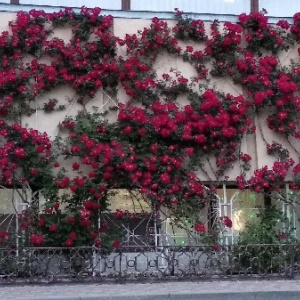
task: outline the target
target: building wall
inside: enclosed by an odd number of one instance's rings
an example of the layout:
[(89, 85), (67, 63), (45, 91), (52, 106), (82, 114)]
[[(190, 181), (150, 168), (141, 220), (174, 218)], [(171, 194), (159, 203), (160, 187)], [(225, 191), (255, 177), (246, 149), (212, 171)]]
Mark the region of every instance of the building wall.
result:
[[(37, 97), (36, 102), (39, 106), (50, 98), (57, 98), (61, 104), (65, 104), (68, 109), (52, 114), (48, 114), (39, 109), (31, 117), (24, 116), (21, 121), (22, 125), (37, 129), (42, 132), (46, 132), (53, 138), (58, 134), (58, 125), (68, 116), (75, 116), (82, 107), (78, 103), (69, 101), (74, 97), (74, 91), (68, 86), (64, 85), (57, 88), (53, 91), (47, 93), (42, 96)], [(276, 140), (288, 148), (293, 158), (298, 162), (298, 157), (294, 150), (299, 148), (300, 144), (295, 140), (290, 141), (292, 146), (277, 134), (267, 128), (265, 120), (267, 115), (263, 114), (258, 118), (255, 119), (255, 124), (258, 128), (254, 134), (245, 136), (241, 146), (241, 152), (247, 153), (252, 156), (252, 170), (260, 168), (266, 165), (271, 166), (275, 159), (266, 153), (264, 137), (269, 144)], [(152, 68), (156, 71), (158, 77), (165, 73), (169, 73), (171, 68), (180, 70), (182, 76), (189, 78), (196, 75), (196, 72), (190, 64), (177, 57), (173, 57), (164, 53), (160, 53)], [(115, 18), (113, 26), (114, 34), (120, 38), (124, 38), (126, 34), (133, 34), (150, 25), (151, 21), (144, 19), (137, 19)], [(103, 91), (98, 91), (96, 95), (87, 105), (87, 110), (91, 111), (93, 106), (99, 107), (103, 112), (110, 106), (117, 106), (119, 102), (124, 103), (130, 99), (123, 89), (119, 87), (118, 94), (114, 100)], [(212, 78), (209, 83), (209, 87), (213, 87), (226, 93), (230, 93), (235, 96), (244, 93), (243, 89), (233, 83), (231, 79), (227, 78), (218, 79)], [(16, 17), (14, 13), (0, 12), (1, 21), (0, 26), (0, 31), (4, 31), (8, 29), (7, 23)], [(293, 59), (297, 60), (297, 48), (295, 47), (288, 52), (283, 54), (280, 58), (282, 65), (287, 64)], [(61, 28), (53, 33), (53, 35), (68, 41), (71, 33), (67, 28)], [(240, 175), (240, 169), (237, 167), (228, 171), (228, 180), (234, 181), (236, 176)], [(169, 11), (171, 6), (163, 6), (161, 2), (155, 1), (151, 3), (155, 9)], [(141, 7), (137, 1), (132, 0), (132, 7), (136, 10), (151, 10), (151, 5)], [(212, 180), (216, 179), (208, 163), (206, 163), (205, 168)], [(181, 96), (178, 100), (179, 105), (186, 105), (189, 101), (185, 98)], [(116, 112), (106, 116), (110, 122), (116, 121)], [(111, 9), (120, 9), (120, 1), (115, 1), (110, 5), (115, 5), (115, 8), (109, 7)], [(125, 49), (119, 46), (118, 51), (118, 55), (126, 55)], [(198, 173), (200, 179), (207, 180), (206, 176), (201, 170)], [(203, 45), (199, 45), (195, 43), (190, 44), (195, 48), (203, 49)], [(24, 0), (23, 3), (27, 4), (38, 3), (29, 1)], [(166, 21), (171, 25), (176, 24), (171, 20)], [(201, 10), (201, 5), (194, 4)], [(72, 6), (79, 5), (78, 1)], [(178, 3), (173, 0), (172, 5)], [(9, 206), (6, 210), (13, 210)], [(210, 24), (206, 23), (207, 30)], [(261, 131), (265, 132), (263, 138)], [(187, 45), (182, 42), (184, 48)], [(41, 1), (41, 4), (47, 4)], [(228, 5), (233, 3), (229, 1)]]
[[(25, 116), (22, 119), (22, 125), (37, 129), (42, 132), (46, 132), (53, 138), (58, 132), (58, 124), (64, 120), (66, 116), (74, 116), (82, 107), (73, 101), (70, 105), (70, 100), (74, 95), (74, 91), (69, 86), (59, 86), (55, 90), (48, 92), (42, 97), (38, 96), (36, 102), (40, 105), (50, 98), (57, 98), (61, 104), (65, 104), (68, 109), (51, 114), (48, 114), (38, 109), (36, 113), (29, 117)], [(252, 168), (256, 169), (267, 165), (271, 166), (274, 160), (272, 156), (267, 155), (265, 148), (265, 143), (259, 129), (255, 134), (245, 136), (242, 145), (242, 152), (250, 154), (253, 158), (252, 163)], [(177, 57), (169, 56), (162, 52), (155, 62), (153, 67), (159, 77), (164, 73), (169, 73), (171, 68), (179, 70), (183, 76), (189, 78), (197, 74), (190, 64)], [(132, 34), (137, 32), (150, 25), (151, 20), (115, 18), (113, 28), (115, 36), (123, 38), (127, 34)], [(116, 99), (112, 99), (103, 91), (98, 91), (95, 97), (87, 105), (88, 110), (95, 106), (104, 110), (111, 106), (117, 105), (118, 102), (126, 102), (129, 98), (120, 86)], [(290, 151), (293, 158), (297, 161), (298, 159), (297, 155), (290, 145), (282, 138), (277, 134), (267, 128), (264, 114), (260, 118), (255, 120), (257, 128), (262, 128), (268, 142), (278, 141), (284, 144)], [(243, 93), (242, 88), (234, 84), (231, 79), (227, 78), (216, 79), (212, 78), (209, 86), (214, 87), (226, 93), (230, 93), (236, 96)], [(0, 31), (4, 31), (8, 29), (8, 22), (15, 18), (15, 14), (11, 13), (1, 12), (1, 18)], [(298, 56), (296, 47), (287, 53), (283, 53), (281, 59), (282, 64), (288, 64), (292, 58), (294, 60)], [(68, 41), (71, 33), (67, 28), (63, 28), (58, 31), (55, 31), (53, 35)], [(235, 180), (236, 176), (240, 174), (240, 169), (236, 168), (228, 172), (229, 180)], [(107, 117), (113, 123), (116, 119), (116, 111)], [(291, 144), (297, 149), (300, 146), (297, 140), (291, 140)], [(179, 104), (184, 105), (188, 103), (184, 97), (179, 98)], [(118, 55), (125, 55), (124, 48), (118, 47)], [(203, 49), (203, 45), (198, 46), (195, 42), (190, 44), (194, 47), (198, 47)], [(204, 180), (206, 179), (203, 173), (199, 172), (199, 176)], [(215, 177), (207, 166), (211, 178)], [(176, 21), (167, 21), (171, 26)], [(206, 24), (208, 30), (209, 23)], [(183, 48), (186, 45), (182, 44)]]

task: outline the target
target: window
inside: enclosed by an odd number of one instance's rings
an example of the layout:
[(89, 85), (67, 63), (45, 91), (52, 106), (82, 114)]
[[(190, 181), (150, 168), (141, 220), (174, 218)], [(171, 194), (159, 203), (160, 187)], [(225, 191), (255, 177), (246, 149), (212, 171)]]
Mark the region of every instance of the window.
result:
[(259, 0), (259, 10), (266, 9), (268, 13), (267, 16), (276, 17), (291, 17), (297, 12), (300, 10), (299, 4), (299, 0), (290, 0), (287, 2), (279, 0), (271, 0), (273, 1), (267, 0)]
[(111, 212), (104, 214), (102, 222), (114, 223), (112, 224), (118, 227), (122, 232), (122, 246), (154, 246), (156, 242), (155, 214), (149, 204), (137, 190), (117, 189), (109, 190), (109, 195), (108, 200), (110, 205), (109, 208)]
[(50, 0), (52, 1), (46, 0), (20, 0), (19, 2), (20, 4), (39, 5), (51, 6), (66, 7), (79, 7), (86, 6), (91, 8), (94, 7), (101, 7), (102, 9), (121, 10), (122, 4), (122, 0), (88, 0), (90, 1), (84, 0)]
[(299, 11), (299, 0), (289, 0), (288, 5), (284, 2), (280, 0), (213, 0), (209, 1), (201, 0), (170, 0), (166, 1), (156, 0), (151, 1), (145, 0), (74, 0), (53, 0), (49, 1), (45, 0), (0, 0), (0, 4), (9, 4), (38, 5), (58, 7), (71, 7), (78, 8), (82, 6), (93, 7), (100, 7), (107, 10), (127, 10), (139, 12), (151, 12), (155, 13), (163, 12), (172, 13), (174, 8), (178, 8), (186, 13), (192, 13), (204, 15), (207, 15), (207, 19), (213, 20), (213, 17), (209, 17), (209, 15), (238, 15), (241, 13), (249, 13), (252, 11), (261, 11), (264, 7), (268, 12), (268, 16), (273, 17), (292, 17), (295, 13)]
[[(118, 189), (111, 189), (108, 194), (109, 209), (99, 216), (99, 226), (105, 222), (112, 225), (108, 227), (117, 229), (118, 235), (121, 231), (122, 247), (177, 246), (192, 246), (215, 242), (226, 244), (233, 244), (239, 241), (241, 235), (249, 228), (248, 224), (259, 224), (261, 215), (268, 209), (274, 207), (278, 216), (278, 225), (273, 228), (279, 232), (287, 232), (293, 228), (300, 229), (297, 218), (300, 213), (300, 206), (296, 204), (299, 194), (289, 190), (288, 185), (283, 185), (282, 190), (266, 194), (257, 194), (249, 190), (241, 190), (224, 185), (217, 189), (217, 195), (212, 195), (209, 203), (192, 213), (185, 215), (181, 213), (175, 217), (171, 210), (163, 207), (156, 211), (138, 190)], [(2, 199), (0, 224), (7, 226), (6, 218), (8, 215), (15, 216), (15, 211), (11, 201), (11, 191), (3, 190)], [(224, 227), (221, 232), (217, 225), (221, 217), (227, 217), (232, 220), (232, 228)], [(195, 225), (200, 221), (205, 227), (205, 231), (211, 239), (207, 239), (200, 233), (195, 231)], [(40, 209), (45, 200), (40, 195), (39, 199)], [(292, 233), (297, 239), (298, 230)], [(20, 199), (17, 205), (23, 204)], [(283, 217), (288, 221), (283, 221)]]
[(295, 205), (295, 200), (299, 196), (289, 189), (287, 184), (282, 186), (282, 190), (270, 193), (271, 194), (257, 194), (249, 190), (240, 190), (233, 188), (229, 188), (224, 185), (222, 189), (218, 190), (218, 195), (220, 199), (219, 210), (219, 216), (228, 216), (232, 221), (233, 225), (231, 229), (228, 228), (225, 233), (221, 237), (221, 242), (225, 244), (232, 244), (237, 242), (240, 234), (244, 232), (246, 224), (254, 224), (261, 220), (258, 219), (258, 214), (262, 214), (265, 210), (273, 208), (278, 215), (278, 224), (277, 228), (278, 232), (282, 231), (285, 232), (289, 231), (296, 239), (300, 228), (298, 223), (297, 216), (299, 210), (298, 205)]
[(250, 12), (250, 5), (249, 0), (212, 0), (208, 1), (200, 0), (167, 0), (169, 1), (154, 0), (150, 1), (146, 0), (131, 0), (131, 10), (138, 11), (174, 12), (174, 8), (178, 8), (186, 13), (193, 13), (216, 14), (224, 14), (237, 15), (243, 12), (248, 13)]
[[(28, 194), (26, 194), (24, 190), (20, 189), (1, 188), (0, 191), (0, 232), (6, 232), (13, 233), (20, 224), (18, 224), (18, 218), (15, 217), (27, 208), (29, 199), (30, 199)], [(1, 243), (1, 238), (0, 241)]]
[(224, 185), (222, 189), (218, 189), (219, 203), (219, 217), (225, 216), (229, 217), (232, 221), (232, 228), (227, 228), (226, 231), (221, 235), (222, 243), (227, 244), (232, 244), (237, 242), (239, 233), (244, 229), (246, 223), (254, 221), (260, 209), (264, 208), (264, 198), (262, 194), (257, 194), (249, 190), (239, 190), (235, 188), (229, 188)]

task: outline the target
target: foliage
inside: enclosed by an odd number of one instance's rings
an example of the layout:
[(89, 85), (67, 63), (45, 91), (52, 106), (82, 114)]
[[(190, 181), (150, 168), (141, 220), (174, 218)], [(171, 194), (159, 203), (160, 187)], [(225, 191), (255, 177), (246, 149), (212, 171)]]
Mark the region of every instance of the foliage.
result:
[[(236, 247), (233, 255), (239, 257), (241, 263), (241, 267), (253, 272), (276, 272), (280, 271), (279, 268), (283, 266), (285, 261), (289, 262), (291, 253), (287, 245), (295, 242), (294, 231), (295, 229), (290, 226), (288, 218), (279, 210), (274, 205), (265, 209), (260, 208), (257, 214), (257, 219), (254, 221), (246, 223), (245, 227), (239, 235), (238, 245), (248, 245), (246, 249)], [(255, 262), (255, 258), (259, 258), (259, 263)], [(262, 245), (262, 248), (261, 248), (257, 245)], [(267, 245), (272, 245), (272, 247), (268, 247)], [(283, 227), (286, 231), (282, 231)], [(263, 247), (265, 251), (261, 251)]]
[[(257, 219), (254, 221), (246, 223), (245, 227), (239, 236), (239, 244), (245, 244), (243, 245), (254, 244), (272, 244), (289, 243), (293, 241), (293, 232), (295, 228), (291, 228), (289, 221), (286, 216), (284, 216), (282, 212), (275, 207), (272, 206), (265, 209), (260, 208), (257, 214)], [(285, 232), (282, 232), (282, 228), (285, 228)]]

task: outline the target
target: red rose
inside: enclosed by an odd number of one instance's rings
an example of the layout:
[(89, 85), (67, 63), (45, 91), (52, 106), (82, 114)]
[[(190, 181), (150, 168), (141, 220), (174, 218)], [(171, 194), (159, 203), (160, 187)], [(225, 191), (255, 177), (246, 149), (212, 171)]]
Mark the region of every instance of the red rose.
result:
[(79, 170), (80, 166), (81, 165), (76, 162), (75, 161), (72, 165), (73, 170)]
[(44, 236), (40, 234), (31, 234), (29, 238), (30, 243), (34, 245), (38, 246), (44, 243)]
[(41, 226), (45, 226), (46, 222), (44, 219), (39, 219), (38, 223), (40, 227)]
[(213, 251), (219, 251), (220, 250), (220, 246), (218, 244), (214, 244), (212, 247)]
[(77, 236), (76, 232), (71, 232), (69, 235), (69, 239), (71, 240), (75, 240)]
[(86, 200), (83, 204), (86, 209), (88, 210), (92, 210), (93, 208), (93, 202), (89, 200)]
[(196, 232), (198, 232), (205, 233), (206, 229), (204, 224), (203, 223), (199, 223), (194, 226), (196, 227), (194, 227)]
[(116, 240), (112, 243), (112, 247), (115, 248), (119, 248), (121, 244), (122, 243), (118, 240)]
[(60, 205), (57, 201), (55, 204), (54, 202), (53, 208), (57, 211), (59, 208)]
[[(84, 219), (88, 219), (91, 215), (91, 211), (85, 208), (85, 209), (80, 210), (80, 217)], [(89, 207), (92, 208), (92, 205)], [(88, 202), (87, 200), (86, 202)]]
[(123, 132), (126, 134), (130, 134), (132, 130), (131, 126), (128, 126), (124, 128)]
[(75, 244), (74, 243), (72, 239), (67, 239), (65, 242), (65, 246), (67, 247), (71, 247)]
[(76, 192), (78, 188), (76, 185), (72, 185), (71, 184), (70, 189), (72, 192)]
[(34, 168), (33, 167), (30, 171), (31, 175), (33, 176), (37, 176), (39, 172), (38, 169)]
[(96, 240), (95, 242), (95, 246), (98, 247), (100, 247), (102, 245), (102, 241), (100, 240)]
[(279, 238), (283, 240), (285, 240), (287, 237), (286, 233), (282, 232), (279, 233)]
[(185, 148), (184, 151), (187, 156), (189, 156), (193, 155), (194, 151), (194, 148), (192, 147), (188, 147), (190, 148)]
[(15, 148), (14, 151), (15, 156), (18, 158), (22, 159), (26, 157), (26, 154), (25, 149), (21, 148)]
[(51, 224), (49, 228), (49, 231), (54, 232), (56, 232), (58, 230), (58, 226), (54, 224)]
[(88, 219), (85, 219), (81, 221), (81, 226), (86, 227), (90, 226), (90, 222), (91, 223)]
[(232, 228), (232, 222), (230, 218), (226, 217), (223, 218), (224, 224), (225, 226), (229, 228)]
[(4, 231), (0, 232), (0, 243), (1, 243), (7, 240), (9, 235), (8, 232)]
[(36, 149), (38, 153), (43, 153), (45, 149), (46, 148), (42, 145), (38, 145)]
[(169, 173), (162, 173), (164, 174), (160, 175), (160, 179), (163, 184), (167, 185), (169, 184), (171, 180), (169, 175), (167, 174)]
[(60, 188), (63, 189), (67, 187), (69, 185), (70, 181), (68, 177), (64, 177), (61, 181), (60, 184)]
[(66, 219), (67, 223), (72, 224), (76, 223), (75, 222), (75, 218), (72, 216), (68, 216)]

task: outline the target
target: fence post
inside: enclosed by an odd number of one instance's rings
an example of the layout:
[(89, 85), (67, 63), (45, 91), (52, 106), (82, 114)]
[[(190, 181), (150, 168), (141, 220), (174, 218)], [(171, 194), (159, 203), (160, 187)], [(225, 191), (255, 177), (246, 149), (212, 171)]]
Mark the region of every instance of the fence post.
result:
[[(290, 249), (289, 248), (290, 258), (288, 269), (290, 271), (286, 274), (288, 278), (293, 279), (294, 279), (295, 275), (295, 271), (296, 263), (295, 259), (296, 257), (297, 245), (289, 245)], [(298, 270), (297, 271), (298, 273)]]

